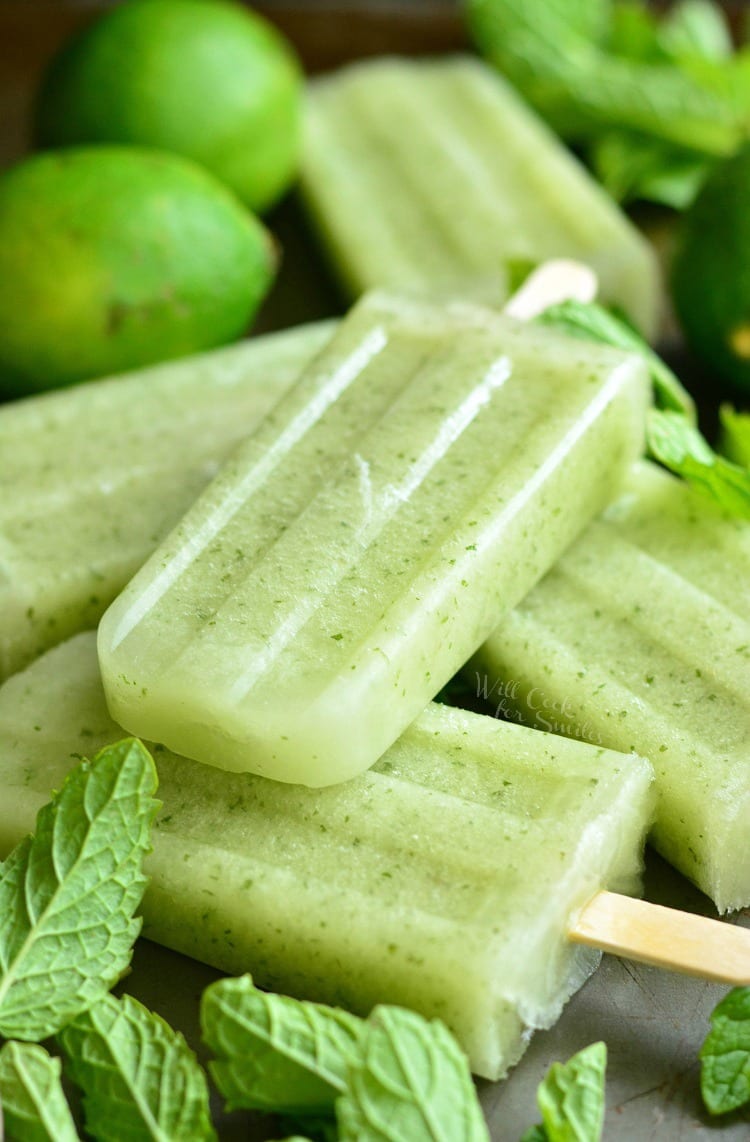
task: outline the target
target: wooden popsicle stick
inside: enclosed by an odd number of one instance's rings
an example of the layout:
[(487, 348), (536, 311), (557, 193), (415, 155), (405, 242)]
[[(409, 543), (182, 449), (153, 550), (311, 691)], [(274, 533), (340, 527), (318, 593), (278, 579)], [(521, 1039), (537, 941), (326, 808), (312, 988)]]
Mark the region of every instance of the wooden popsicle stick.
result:
[(680, 973), (738, 986), (750, 985), (750, 930), (718, 920), (669, 908), (603, 890), (595, 896), (583, 910), (568, 934), (571, 941), (595, 947), (610, 953)]
[(519, 320), (532, 320), (550, 306), (569, 300), (590, 302), (595, 299), (598, 289), (598, 281), (595, 273), (588, 265), (568, 259), (554, 259), (545, 262), (536, 268), (502, 308), (504, 313)]

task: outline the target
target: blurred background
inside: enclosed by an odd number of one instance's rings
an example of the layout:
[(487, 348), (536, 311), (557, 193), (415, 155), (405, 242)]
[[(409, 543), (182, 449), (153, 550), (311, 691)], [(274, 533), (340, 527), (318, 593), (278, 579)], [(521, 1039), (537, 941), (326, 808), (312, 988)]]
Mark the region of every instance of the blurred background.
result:
[[(457, 0), (303, 0), (297, 4), (287, 0), (264, 0), (251, 6), (272, 19), (292, 40), (310, 72), (325, 70), (353, 57), (378, 54), (387, 51), (430, 53), (458, 48), (467, 43)], [(92, 19), (99, 11), (115, 5), (109, 0), (0, 0), (0, 163), (3, 167), (27, 148), (31, 97), (45, 64), (70, 33)]]

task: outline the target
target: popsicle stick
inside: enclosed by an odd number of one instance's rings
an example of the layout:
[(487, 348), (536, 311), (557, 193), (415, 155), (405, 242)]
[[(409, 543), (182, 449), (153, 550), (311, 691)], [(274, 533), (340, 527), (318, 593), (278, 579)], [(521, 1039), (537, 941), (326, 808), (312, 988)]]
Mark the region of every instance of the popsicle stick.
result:
[(592, 302), (597, 295), (598, 281), (595, 272), (587, 265), (568, 259), (554, 259), (545, 262), (532, 272), (523, 284), (511, 297), (503, 309), (504, 313), (519, 320), (532, 320), (550, 306), (569, 300)]
[(568, 934), (571, 941), (595, 947), (610, 953), (680, 973), (738, 986), (750, 984), (750, 930), (717, 920), (657, 905), (625, 896), (604, 891), (596, 895), (584, 909)]

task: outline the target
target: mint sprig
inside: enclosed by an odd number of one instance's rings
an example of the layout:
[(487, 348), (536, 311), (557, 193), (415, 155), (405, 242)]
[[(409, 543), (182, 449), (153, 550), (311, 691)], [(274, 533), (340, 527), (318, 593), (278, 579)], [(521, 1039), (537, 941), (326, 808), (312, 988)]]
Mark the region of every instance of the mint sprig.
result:
[[(548, 0), (466, 0), (469, 28), (481, 53), (511, 80), (544, 117), (566, 138), (578, 142), (599, 138), (602, 132), (617, 129), (637, 131), (671, 145), (683, 146), (701, 154), (716, 157), (733, 153), (746, 133), (749, 107), (735, 104), (714, 82), (704, 83), (677, 59), (662, 47), (650, 58), (633, 59), (610, 49), (607, 41), (613, 29), (612, 8), (605, 0), (550, 5)], [(687, 40), (683, 23), (671, 32), (671, 40)], [(694, 29), (697, 21), (692, 20), (690, 58), (694, 58)]]
[(750, 519), (750, 469), (741, 467), (714, 452), (697, 429), (688, 423), (682, 415), (670, 411), (650, 410), (646, 427), (650, 455), (670, 470), (710, 496), (726, 511), (737, 518)]
[[(617, 315), (597, 304), (571, 301), (547, 308), (536, 320), (572, 336), (594, 341), (639, 354), (648, 366), (653, 386), (655, 407), (647, 413), (647, 448), (652, 458), (714, 500), (724, 511), (737, 518), (750, 519), (750, 468), (732, 462), (714, 451), (696, 427), (693, 401), (675, 375), (631, 326)], [(750, 446), (750, 434), (745, 421), (724, 411), (725, 434), (732, 431), (735, 451)]]
[(614, 129), (603, 133), (592, 144), (588, 154), (588, 159), (597, 178), (616, 201), (625, 204), (640, 199), (658, 203), (680, 211), (686, 209), (694, 200), (712, 165), (711, 161), (688, 149), (671, 145), (637, 132)]
[(655, 403), (661, 409), (671, 410), (683, 414), (690, 423), (694, 424), (696, 416), (694, 402), (675, 374), (655, 352), (634, 328), (620, 315), (594, 302), (588, 303), (569, 300), (550, 307), (538, 316), (538, 322), (580, 339), (593, 341), (638, 354), (643, 357), (648, 366), (653, 386)]
[(337, 1100), (336, 1112), (341, 1142), (466, 1142), (489, 1142), (489, 1135), (475, 1092), (466, 1058), (444, 1025), (437, 1021), (428, 1021), (410, 1011), (393, 1007), (378, 1007), (368, 1020), (357, 1053), (351, 1058), (346, 1092)]
[(465, 0), (469, 29), (481, 53), (505, 75), (562, 137), (579, 145), (608, 190), (621, 200), (649, 199), (683, 209), (690, 204), (713, 162), (735, 152), (750, 132), (750, 61), (746, 50), (734, 53), (729, 27), (720, 6), (710, 0), (681, 0), (660, 19), (639, 1), (575, 0), (569, 2), (542, 0)]
[(16, 1142), (80, 1142), (61, 1083), (61, 1063), (39, 1045), (10, 1041), (0, 1049), (0, 1103), (6, 1136)]
[(103, 996), (127, 968), (141, 921), (133, 917), (146, 885), (141, 864), (149, 846), (150, 826), (158, 805), (153, 796), (157, 786), (156, 770), (149, 754), (137, 740), (126, 740), (102, 750), (92, 762), (83, 762), (71, 772), (60, 791), (38, 812), (36, 833), (22, 841), (0, 867), (0, 1036), (37, 1041), (58, 1032), (68, 1021)]
[(255, 987), (249, 975), (238, 979), (218, 981), (205, 991), (202, 1002), (203, 1038), (217, 1057), (208, 1065), (217, 1085), (231, 1108), (271, 1110), (292, 1120), (287, 1124), (315, 1138), (337, 1138), (343, 1142), (453, 1142), (490, 1142), (467, 1060), (450, 1032), (439, 1021), (428, 1021), (416, 1013), (395, 1007), (378, 1007), (366, 1021), (338, 1009), (265, 993)]
[(336, 1097), (346, 1089), (349, 1056), (356, 1048), (364, 1026), (363, 1021), (340, 1009), (266, 993), (255, 987), (250, 975), (234, 979), (223, 979), (209, 986), (203, 994), (201, 1012), (203, 1038), (215, 1056), (209, 1066), (214, 1082), (227, 1101), (228, 1109), (254, 1109), (289, 1115), (333, 1115)]
[(183, 1037), (158, 1016), (127, 994), (119, 1000), (109, 994), (88, 1010), (80, 1014), (59, 1034), (58, 1040), (66, 1062), (66, 1072), (84, 1093), (83, 1104), (87, 1131), (100, 1142), (212, 1142), (216, 1136), (211, 1124), (206, 1076)]
[(717, 1005), (711, 1016), (711, 1030), (705, 1041), (700, 1054), (701, 1062), (701, 1090), (704, 1103), (712, 1115), (723, 1115), (750, 1104), (750, 987), (735, 988)]
[(605, 1107), (605, 1082), (607, 1055), (606, 1044), (598, 1041), (575, 1054), (565, 1063), (553, 1063), (537, 1091), (537, 1099), (544, 1125), (534, 1127), (524, 1135), (522, 1142), (599, 1142), (602, 1136)]

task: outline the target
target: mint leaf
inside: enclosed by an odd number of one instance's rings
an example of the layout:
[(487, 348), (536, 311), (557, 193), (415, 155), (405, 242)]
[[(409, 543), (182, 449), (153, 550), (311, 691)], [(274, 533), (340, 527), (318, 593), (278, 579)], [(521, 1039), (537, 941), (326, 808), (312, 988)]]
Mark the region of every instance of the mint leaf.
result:
[(680, 211), (686, 209), (695, 198), (712, 165), (711, 161), (695, 153), (634, 132), (611, 131), (604, 134), (593, 143), (588, 153), (588, 159), (596, 176), (611, 196), (622, 203), (638, 200), (656, 202)]
[(525, 1131), (520, 1142), (549, 1142), (549, 1136), (543, 1126), (537, 1124)]
[(720, 451), (732, 462), (746, 468), (750, 467), (750, 413), (737, 412), (729, 404), (723, 404), (720, 409), (721, 438), (720, 443)]
[(429, 1022), (415, 1013), (395, 1007), (377, 1007), (367, 1021), (358, 1052), (350, 1062), (347, 1091), (335, 1104), (341, 1142), (463, 1142), (489, 1142), (489, 1135), (475, 1091), (466, 1058), (445, 1026), (438, 1021)]
[(658, 36), (658, 23), (655, 13), (643, 3), (632, 0), (621, 0), (612, 5), (607, 48), (609, 52), (640, 62), (650, 62), (663, 59), (663, 53)]
[(710, 0), (681, 0), (670, 8), (660, 23), (658, 37), (662, 49), (677, 62), (691, 58), (706, 59), (720, 62), (729, 59), (733, 53), (733, 46), (728, 24), (721, 8)]
[(80, 1142), (60, 1081), (61, 1069), (60, 1060), (51, 1056), (40, 1046), (27, 1043), (7, 1042), (0, 1051), (0, 1101), (7, 1138), (19, 1142)]
[(67, 1021), (105, 994), (127, 967), (141, 922), (132, 916), (140, 902), (146, 882), (142, 869), (143, 855), (148, 851), (150, 826), (158, 805), (153, 796), (158, 781), (151, 756), (138, 741), (129, 739), (102, 750), (92, 762), (82, 762), (67, 777), (60, 792), (38, 813), (36, 833), (24, 839), (0, 867), (0, 1036), (37, 1041), (57, 1032)]
[(692, 423), (695, 418), (695, 410), (693, 401), (676, 376), (633, 328), (623, 319), (598, 304), (567, 301), (546, 309), (536, 320), (542, 324), (552, 327), (577, 338), (595, 341), (641, 355), (647, 361), (654, 389), (655, 402), (659, 408), (670, 409), (684, 414)]
[(333, 1114), (336, 1096), (346, 1089), (349, 1056), (356, 1047), (364, 1025), (361, 1020), (343, 1010), (263, 992), (255, 987), (250, 975), (235, 979), (223, 979), (209, 986), (203, 994), (201, 1009), (203, 1038), (216, 1057), (210, 1064), (211, 1075), (230, 1109), (258, 1109), (288, 1115)]
[(728, 1113), (750, 1103), (750, 986), (733, 989), (717, 1006), (710, 1017), (711, 1029), (699, 1054), (702, 1062), (701, 1079), (701, 1091), (705, 1105), (711, 1114), (719, 1115)]
[(684, 72), (705, 90), (713, 92), (731, 111), (734, 118), (743, 124), (743, 135), (747, 136), (747, 126), (750, 115), (750, 51), (743, 49), (728, 60), (718, 63), (714, 60), (696, 57), (684, 60), (681, 65)]
[[(573, 336), (596, 341), (638, 353), (645, 358), (649, 366), (657, 408), (649, 410), (647, 417), (647, 444), (651, 457), (713, 499), (724, 510), (737, 518), (750, 518), (750, 467), (743, 467), (715, 453), (696, 427), (693, 402), (676, 377), (631, 326), (608, 310), (598, 305), (570, 301), (548, 308), (536, 320)], [(745, 439), (745, 422), (750, 419), (725, 409), (722, 414), (724, 422), (734, 430), (734, 439)]]
[(605, 1106), (604, 1088), (607, 1056), (605, 1043), (597, 1042), (577, 1053), (566, 1063), (553, 1063), (538, 1090), (537, 1097), (547, 1138), (551, 1142), (598, 1142), (602, 1134)]
[(181, 1035), (128, 994), (120, 999), (107, 995), (87, 1011), (80, 1014), (59, 1033), (58, 1040), (66, 1061), (66, 1071), (84, 1093), (83, 1103), (87, 1131), (100, 1142), (208, 1142), (216, 1137), (210, 1119), (206, 1076)]
[[(576, 141), (596, 139), (604, 130), (625, 127), (712, 157), (734, 153), (747, 131), (747, 116), (712, 83), (704, 84), (699, 77), (675, 66), (673, 61), (640, 62), (607, 51), (599, 37), (587, 30), (578, 5), (556, 4), (551, 17), (543, 0), (469, 0), (467, 11), (470, 29), (481, 52), (510, 79), (546, 119), (566, 138)], [(601, 4), (590, 5), (589, 19), (592, 28), (599, 22)], [(575, 7), (575, 18), (566, 19), (564, 9)]]
[(673, 472), (689, 481), (692, 485), (710, 496), (726, 511), (736, 517), (750, 519), (750, 470), (737, 465), (714, 452), (696, 428), (681, 414), (669, 411), (650, 410), (647, 421), (647, 439), (651, 456)]
[(293, 1132), (287, 1142), (292, 1139), (302, 1139), (306, 1142), (338, 1142), (338, 1132), (334, 1118), (288, 1118), (284, 1116), (283, 1127)]

